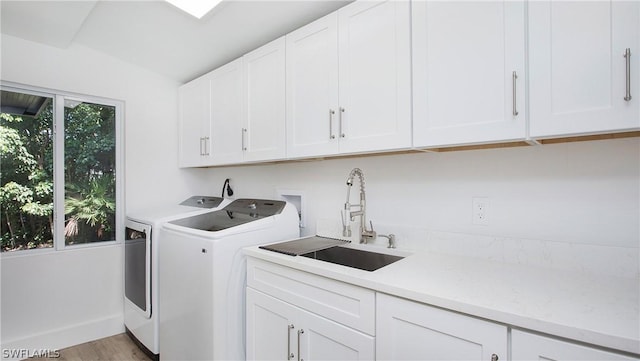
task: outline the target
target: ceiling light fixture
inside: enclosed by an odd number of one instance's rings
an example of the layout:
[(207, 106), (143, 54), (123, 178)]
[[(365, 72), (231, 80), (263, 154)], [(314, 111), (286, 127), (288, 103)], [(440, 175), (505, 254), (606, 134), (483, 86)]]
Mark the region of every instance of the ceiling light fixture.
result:
[(200, 19), (210, 11), (223, 0), (165, 0), (165, 1), (199, 19)]

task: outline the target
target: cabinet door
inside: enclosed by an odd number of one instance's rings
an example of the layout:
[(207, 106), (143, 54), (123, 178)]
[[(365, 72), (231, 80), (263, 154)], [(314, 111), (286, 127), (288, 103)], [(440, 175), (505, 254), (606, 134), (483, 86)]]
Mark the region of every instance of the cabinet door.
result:
[(243, 57), (245, 81), (245, 101), (243, 121), (244, 125), (241, 136), (245, 161), (270, 160), (285, 158), (285, 38), (282, 37), (253, 51)]
[(348, 153), (405, 148), (411, 147), (411, 92), (410, 5), (408, 1), (357, 1), (338, 10), (339, 42), (339, 85), (340, 111), (338, 112), (340, 137), (340, 153)]
[(247, 312), (246, 316), (247, 328), (247, 360), (270, 360), (301, 359), (309, 361), (316, 360), (373, 360), (375, 356), (375, 343), (373, 337), (360, 332), (290, 304), (248, 287), (247, 292)]
[(481, 360), (490, 361), (493, 353), (501, 359), (507, 359), (507, 327), (410, 301), (383, 294), (377, 293), (376, 332), (376, 351), (377, 359), (384, 360)]
[(214, 165), (241, 162), (243, 158), (242, 143), (242, 59), (240, 58), (217, 69), (211, 73), (211, 139), (209, 145), (209, 164)]
[(296, 328), (296, 336), (300, 345), (300, 358), (307, 361), (320, 360), (375, 360), (375, 338), (330, 320), (300, 309), (298, 313), (297, 322), (301, 328)]
[(413, 3), (413, 25), (414, 146), (434, 146), (455, 145), (524, 139), (526, 135), (525, 96), (525, 11), (523, 1), (419, 1)]
[(179, 92), (179, 167), (190, 167), (203, 165), (208, 149), (208, 143), (210, 135), (210, 81), (207, 75), (180, 86)]
[(583, 345), (575, 344), (517, 330), (513, 330), (511, 337), (512, 361), (547, 360), (618, 360), (638, 361), (638, 358), (633, 358), (588, 347)]
[[(640, 29), (640, 3), (632, 1), (535, 1), (529, 3), (530, 125), (530, 137), (547, 137), (560, 135), (597, 133), (626, 130), (640, 127), (639, 103), (640, 99), (640, 73), (639, 69), (640, 49), (639, 35)], [(625, 52), (630, 47), (631, 54), (628, 75)], [(626, 101), (628, 76), (632, 98)]]
[(337, 121), (338, 101), (338, 34), (337, 13), (333, 13), (286, 35), (286, 51), (287, 63), (286, 67), (287, 95), (286, 116), (287, 122), (287, 153), (288, 157), (316, 156), (334, 154), (338, 152), (338, 126)]
[(295, 313), (295, 309), (288, 304), (251, 288), (246, 288), (246, 352), (247, 360), (287, 360), (295, 358), (295, 353), (292, 357), (291, 353), (296, 351), (292, 342), (296, 341), (295, 337), (296, 333), (292, 319)]

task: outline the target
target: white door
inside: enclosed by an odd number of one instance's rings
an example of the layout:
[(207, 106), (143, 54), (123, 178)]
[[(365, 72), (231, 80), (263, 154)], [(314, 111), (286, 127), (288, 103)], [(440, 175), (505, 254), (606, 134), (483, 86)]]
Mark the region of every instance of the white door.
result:
[(290, 360), (295, 358), (297, 350), (292, 343), (296, 341), (296, 333), (292, 319), (295, 315), (294, 308), (288, 304), (251, 288), (246, 288), (246, 350), (247, 360)]
[(338, 10), (339, 46), (339, 88), (340, 108), (337, 115), (339, 120), (340, 152), (344, 153), (407, 148), (411, 147), (411, 82), (410, 5), (408, 1), (357, 1)]
[(208, 75), (206, 75), (181, 86), (179, 92), (179, 166), (186, 167), (201, 166), (205, 160), (205, 157), (208, 151), (208, 143), (210, 135), (210, 81)]
[(332, 13), (291, 33), (286, 35), (286, 82), (287, 156), (291, 158), (334, 154), (338, 152), (338, 125), (337, 121), (338, 101), (338, 34), (337, 13)]
[(345, 360), (343, 361), (371, 360), (375, 360), (375, 341), (374, 337), (362, 333), (330, 320), (309, 312), (299, 309), (297, 322), (301, 327), (296, 329), (296, 336), (300, 345), (300, 358), (305, 361), (324, 360)]
[(376, 300), (376, 357), (380, 360), (479, 360), (490, 361), (494, 354), (500, 359), (507, 360), (507, 327), (429, 306), (379, 293)]
[(245, 86), (244, 85), (245, 101), (243, 123), (243, 127), (240, 133), (245, 161), (276, 160), (286, 157), (285, 146), (285, 38), (281, 37), (249, 53), (243, 57)]
[[(638, 1), (534, 1), (529, 3), (530, 123), (530, 134), (532, 138), (574, 134), (583, 134), (626, 130), (640, 127), (639, 103), (640, 99), (640, 9)], [(630, 85), (631, 100), (627, 96), (627, 77)], [(624, 57), (626, 49), (630, 49), (631, 58)], [(626, 61), (630, 62), (628, 74)]]
[(523, 1), (419, 1), (413, 3), (414, 137), (414, 146), (444, 146), (524, 139), (526, 135), (525, 89), (525, 11)]
[(595, 361), (608, 360), (619, 360), (638, 361), (638, 359), (612, 353), (588, 347), (583, 345), (575, 344), (521, 331), (513, 329), (511, 338), (512, 354), (512, 361), (518, 361), (541, 360), (591, 360)]
[(242, 101), (243, 97), (242, 86), (242, 57), (215, 70), (211, 74), (211, 135), (209, 145), (209, 164), (215, 165), (241, 162), (243, 158), (242, 143)]

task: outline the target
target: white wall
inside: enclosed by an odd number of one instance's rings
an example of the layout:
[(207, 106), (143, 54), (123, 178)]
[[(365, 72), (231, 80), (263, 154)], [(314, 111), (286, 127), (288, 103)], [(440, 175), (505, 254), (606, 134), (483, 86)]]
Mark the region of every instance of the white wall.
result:
[(122, 299), (122, 259), (123, 253), (121, 247), (105, 246), (86, 248), (76, 250), (8, 257), (2, 259), (1, 269), (2, 295), (2, 349), (57, 349), (123, 332)]
[[(638, 274), (638, 251), (640, 236), (640, 138), (630, 138), (516, 148), (381, 156), (240, 167), (209, 169), (210, 183), (220, 185), (226, 177), (231, 177), (236, 196), (276, 197), (278, 188), (300, 190), (306, 193), (308, 225), (303, 234), (314, 234), (317, 220), (340, 223), (340, 210), (346, 198), (346, 178), (353, 167), (360, 167), (365, 173), (368, 216), (379, 233), (397, 233), (399, 247), (432, 248), (437, 237), (439, 250), (444, 250), (456, 241), (470, 253), (479, 252), (481, 247), (497, 247), (494, 243), (499, 242), (504, 257), (532, 257), (533, 252), (540, 252), (541, 262), (551, 262), (555, 252), (568, 252), (563, 256), (578, 267), (589, 267), (597, 256), (609, 252), (612, 258), (624, 257), (625, 270), (619, 270), (622, 260), (606, 258), (598, 270), (610, 273)], [(489, 197), (488, 225), (472, 224), (472, 197)], [(519, 255), (509, 254), (505, 247), (518, 241)], [(554, 249), (538, 250), (541, 241), (554, 245)], [(352, 203), (357, 202), (357, 182), (352, 189)]]
[[(177, 83), (149, 71), (103, 55), (85, 47), (73, 45), (67, 49), (57, 49), (2, 34), (0, 80), (22, 84), (121, 100), (125, 102), (126, 192), (127, 209), (170, 203), (174, 204), (193, 193), (192, 187), (203, 188), (198, 170), (182, 171), (177, 168)], [(1, 333), (2, 347), (9, 345), (20, 345), (30, 348), (49, 346), (63, 347), (124, 330), (122, 323), (122, 276), (123, 262), (121, 245), (80, 250), (73, 250), (13, 258), (2, 257)], [(92, 321), (94, 326), (101, 325), (98, 332), (89, 332)], [(47, 340), (55, 344), (42, 344)]]

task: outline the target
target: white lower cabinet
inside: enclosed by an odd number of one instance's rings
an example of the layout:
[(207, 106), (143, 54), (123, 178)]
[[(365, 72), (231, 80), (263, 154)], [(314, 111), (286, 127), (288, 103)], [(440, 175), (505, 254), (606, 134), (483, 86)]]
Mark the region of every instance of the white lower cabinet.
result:
[(374, 360), (374, 337), (365, 334), (302, 309), (253, 289), (247, 287), (247, 360)]
[(524, 331), (502, 324), (394, 296), (250, 257), (247, 261), (246, 328), (246, 360), (286, 360), (290, 361), (335, 360), (463, 360), (467, 361), (592, 360), (640, 361), (632, 356), (604, 350), (599, 348)]
[(512, 330), (511, 338), (512, 356), (512, 361), (537, 360), (618, 360), (638, 361), (639, 359), (626, 356), (578, 344), (568, 342), (519, 330)]
[(246, 328), (246, 352), (248, 360), (375, 360), (375, 295), (374, 291), (248, 257), (247, 264)]
[(376, 359), (381, 360), (480, 360), (489, 361), (495, 359), (507, 360), (507, 350), (508, 330), (506, 326), (463, 315), (415, 302), (384, 294), (378, 292), (376, 302)]

